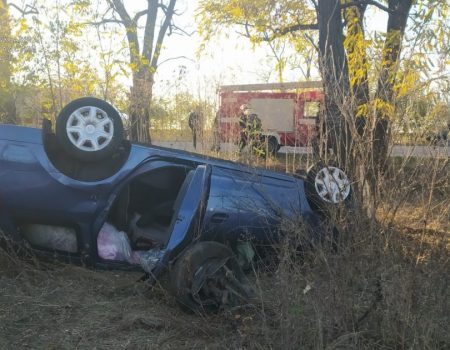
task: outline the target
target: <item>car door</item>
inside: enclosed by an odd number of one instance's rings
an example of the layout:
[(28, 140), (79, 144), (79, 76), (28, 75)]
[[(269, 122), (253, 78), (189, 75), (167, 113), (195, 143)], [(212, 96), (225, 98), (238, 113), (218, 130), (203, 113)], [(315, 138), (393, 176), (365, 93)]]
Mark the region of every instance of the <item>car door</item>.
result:
[(205, 216), (204, 238), (208, 240), (223, 241), (234, 241), (240, 239), (254, 239), (262, 241), (273, 241), (276, 237), (281, 218), (289, 218), (295, 216), (301, 209), (299, 199), (298, 185), (292, 177), (280, 174), (254, 169), (215, 166), (212, 171), (211, 188), (207, 210)]
[(175, 203), (173, 216), (169, 231), (170, 237), (165, 248), (163, 256), (153, 270), (153, 275), (158, 276), (166, 266), (190, 244), (200, 238), (202, 230), (203, 220), (207, 204), (210, 189), (211, 173), (211, 165), (199, 165), (193, 172), (187, 179), (180, 190)]

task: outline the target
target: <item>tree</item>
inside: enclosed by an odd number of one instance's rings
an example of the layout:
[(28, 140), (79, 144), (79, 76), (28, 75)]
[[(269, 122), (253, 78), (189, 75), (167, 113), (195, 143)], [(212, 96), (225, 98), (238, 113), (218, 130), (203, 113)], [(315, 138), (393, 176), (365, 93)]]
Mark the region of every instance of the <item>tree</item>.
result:
[[(126, 94), (118, 83), (118, 73), (121, 67), (109, 58), (100, 61), (100, 64), (93, 64), (91, 52), (98, 52), (95, 40), (91, 40), (94, 28), (84, 26), (85, 18), (79, 14), (81, 10), (89, 12), (89, 3), (82, 0), (60, 0), (51, 2), (43, 0), (33, 0), (25, 2), (11, 1), (7, 5), (10, 11), (11, 39), (0, 41), (13, 44), (8, 46), (8, 59), (1, 59), (3, 73), (6, 65), (9, 78), (3, 85), (9, 84), (9, 89), (0, 89), (2, 97), (7, 93), (17, 101), (17, 121), (38, 125), (40, 118), (54, 119), (62, 107), (71, 100), (84, 96), (97, 96), (105, 98), (123, 111), (127, 102)], [(120, 55), (113, 55), (115, 60)], [(1, 32), (6, 27), (0, 27)], [(2, 80), (6, 75), (2, 73)]]
[[(107, 0), (109, 8), (107, 11), (95, 24), (100, 25), (110, 23), (117, 23), (123, 26), (126, 32), (129, 55), (129, 62), (132, 73), (132, 84), (130, 98), (130, 117), (131, 125), (130, 136), (132, 140), (143, 142), (150, 142), (150, 104), (152, 99), (153, 91), (154, 78), (163, 45), (163, 42), (167, 32), (178, 29), (173, 23), (173, 17), (176, 13), (175, 8), (176, 0), (148, 0), (146, 9), (138, 12), (133, 16), (126, 10), (123, 0)], [(140, 19), (146, 17), (143, 38), (143, 43), (141, 48), (138, 32), (139, 28), (138, 24)]]
[[(331, 134), (331, 144), (341, 163), (352, 166), (349, 158), (357, 159), (354, 138), (365, 144), (370, 140), (371, 150), (360, 155), (366, 158), (368, 167), (363, 177), (375, 185), (376, 179), (383, 170), (386, 159), (391, 117), (395, 108), (394, 100), (398, 84), (398, 74), (403, 41), (408, 18), (412, 16), (413, 0), (389, 0), (385, 1), (363, 0), (354, 1), (350, 0), (282, 0), (275, 2), (267, 0), (228, 0), (224, 1), (212, 0), (202, 0), (200, 4), (201, 29), (206, 40), (220, 28), (239, 25), (245, 27), (245, 35), (255, 42), (261, 42), (289, 38), (295, 33), (303, 33), (309, 38), (314, 38), (314, 29), (319, 31), (317, 48), (321, 75), (324, 84), (326, 113), (328, 129)], [(379, 68), (372, 99), (370, 93), (370, 69), (366, 53), (368, 46), (365, 36), (364, 22), (368, 6), (372, 6), (387, 14), (388, 20), (380, 62), (372, 62)], [(449, 5), (445, 0), (414, 1), (414, 14), (416, 21), (428, 26), (436, 16), (445, 18)], [(364, 139), (359, 139), (355, 123), (357, 115), (365, 118), (365, 127), (358, 130), (364, 134)], [(421, 30), (417, 35), (424, 35), (425, 31)]]
[(18, 67), (20, 75), (31, 76), (32, 80), (21, 82), (27, 84), (30, 88), (40, 92), (41, 113), (45, 118), (54, 119), (67, 102), (75, 98), (83, 96), (92, 96), (98, 94), (100, 80), (97, 73), (97, 69), (83, 52), (93, 50), (90, 43), (83, 43), (81, 38), (83, 26), (76, 14), (74, 3), (66, 0), (60, 0), (55, 2), (35, 1), (34, 6), (35, 13), (31, 16), (27, 16), (26, 27), (26, 47), (17, 56), (22, 58), (27, 50), (33, 52), (32, 57), (27, 57), (27, 61)]
[(322, 0), (318, 2), (316, 10), (319, 29), (319, 42), (318, 46), (319, 56), (319, 65), (324, 86), (327, 133), (335, 153), (338, 157), (339, 162), (345, 166), (347, 162), (347, 157), (349, 149), (350, 136), (341, 107), (346, 104), (347, 93), (349, 90), (349, 76), (347, 60), (344, 47), (344, 36), (342, 28), (342, 16), (339, 2), (335, 0)]
[[(21, 36), (26, 28), (25, 21), (25, 17), (29, 15), (36, 14), (36, 10), (33, 5), (23, 1), (19, 6), (12, 1), (0, 0), (0, 96), (0, 121), (14, 124), (18, 122), (18, 117), (16, 107), (16, 103), (17, 85), (14, 80), (16, 71), (16, 64), (30, 55), (26, 54), (19, 58), (22, 49), (26, 46)], [(15, 14), (19, 14), (20, 18), (16, 18), (10, 13), (12, 8)]]
[(17, 122), (16, 117), (15, 99), (12, 90), (12, 66), (11, 68), (12, 59), (13, 37), (11, 32), (9, 8), (6, 0), (0, 0), (0, 24), (1, 22), (0, 31), (0, 121), (2, 122), (15, 124)]

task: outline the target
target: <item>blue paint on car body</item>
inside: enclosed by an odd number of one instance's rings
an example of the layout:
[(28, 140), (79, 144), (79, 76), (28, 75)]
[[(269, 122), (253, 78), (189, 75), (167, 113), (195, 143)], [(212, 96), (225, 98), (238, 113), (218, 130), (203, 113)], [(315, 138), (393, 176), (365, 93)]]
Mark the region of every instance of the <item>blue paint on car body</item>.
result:
[(304, 180), (288, 175), (187, 152), (149, 145), (132, 144), (127, 157), (118, 169), (101, 180), (81, 181), (60, 171), (47, 154), (41, 129), (6, 125), (0, 125), (0, 228), (12, 235), (20, 223), (34, 223), (72, 227), (76, 230), (79, 250), (77, 254), (61, 253), (72, 260), (88, 259), (95, 265), (106, 264), (98, 257), (96, 243), (97, 235), (121, 190), (132, 181), (141, 175), (163, 167), (184, 167), (195, 172), (172, 222), (170, 236), (167, 243), (164, 256), (156, 270), (160, 270), (178, 255), (187, 245), (196, 240), (236, 241), (240, 239), (250, 239), (271, 244), (280, 240), (280, 224), (282, 219), (302, 216), (318, 230), (320, 218), (311, 208), (305, 193)]

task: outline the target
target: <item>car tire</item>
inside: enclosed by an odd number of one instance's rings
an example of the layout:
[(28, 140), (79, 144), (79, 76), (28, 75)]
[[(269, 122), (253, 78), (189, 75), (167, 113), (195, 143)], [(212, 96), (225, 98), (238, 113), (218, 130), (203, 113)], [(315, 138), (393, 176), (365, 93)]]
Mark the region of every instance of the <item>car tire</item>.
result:
[(112, 155), (123, 142), (124, 134), (124, 130), (120, 114), (115, 108), (106, 101), (91, 97), (85, 97), (73, 101), (68, 104), (62, 109), (57, 118), (56, 125), (56, 136), (61, 147), (65, 150), (67, 154), (82, 161), (95, 161), (107, 158)]
[(311, 206), (315, 209), (323, 209), (331, 205), (337, 205), (348, 202), (350, 199), (352, 191), (351, 184), (345, 172), (333, 163), (326, 164), (321, 160), (308, 169), (305, 184), (305, 189), (308, 200)]
[[(217, 242), (209, 242), (200, 242), (185, 251), (176, 261), (170, 273), (170, 282), (171, 288), (179, 304), (185, 309), (198, 313), (202, 313), (219, 310), (227, 306), (236, 306), (248, 303), (252, 296), (252, 290), (249, 286), (246, 278), (232, 250), (225, 245)], [(229, 285), (233, 286), (232, 290), (235, 294), (229, 292)]]

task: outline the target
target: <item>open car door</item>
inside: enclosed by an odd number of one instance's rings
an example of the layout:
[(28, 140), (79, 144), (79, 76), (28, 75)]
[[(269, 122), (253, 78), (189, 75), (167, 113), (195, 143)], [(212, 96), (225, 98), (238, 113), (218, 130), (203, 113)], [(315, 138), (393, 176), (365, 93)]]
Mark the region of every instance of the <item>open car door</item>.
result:
[(182, 185), (174, 205), (174, 212), (171, 223), (169, 227), (170, 237), (165, 248), (163, 255), (153, 269), (152, 274), (155, 277), (159, 276), (172, 260), (184, 250), (190, 243), (199, 238), (201, 234), (203, 220), (210, 189), (211, 175), (211, 165), (200, 165), (195, 170), (190, 171)]

